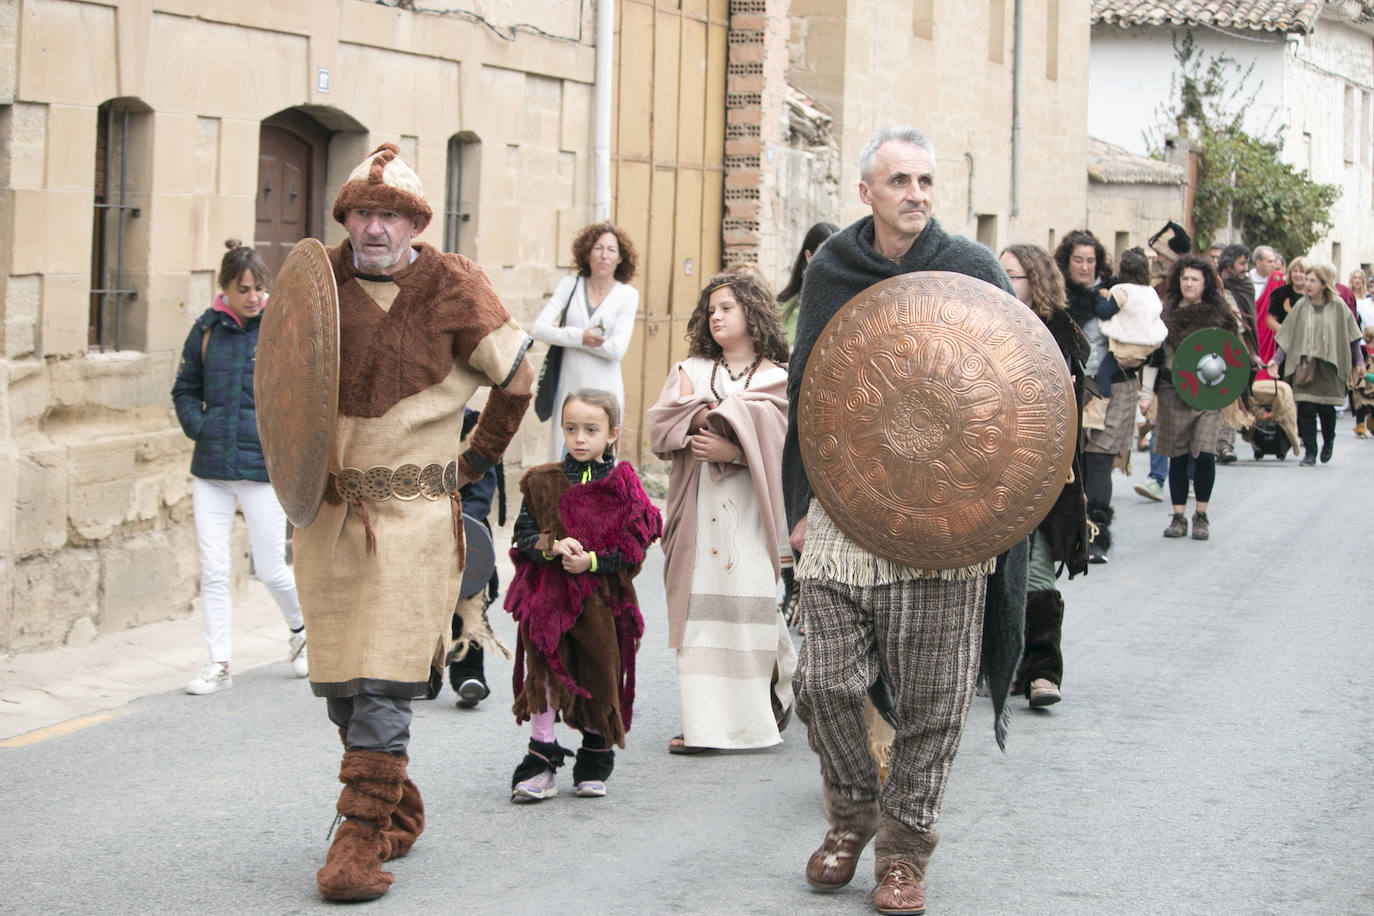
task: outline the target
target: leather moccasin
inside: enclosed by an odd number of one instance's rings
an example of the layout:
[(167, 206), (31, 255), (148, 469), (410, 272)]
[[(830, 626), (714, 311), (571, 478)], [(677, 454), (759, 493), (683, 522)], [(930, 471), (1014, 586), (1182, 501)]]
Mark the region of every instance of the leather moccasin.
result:
[(925, 900), (924, 887), (913, 868), (902, 862), (896, 862), (883, 869), (872, 895), (872, 902), (877, 912), (889, 916), (918, 916), (925, 913)]
[(827, 833), (821, 846), (810, 856), (805, 871), (806, 880), (812, 887), (822, 890), (834, 890), (848, 885), (855, 874), (859, 855), (872, 837), (872, 833), (865, 834), (841, 827), (832, 827)]

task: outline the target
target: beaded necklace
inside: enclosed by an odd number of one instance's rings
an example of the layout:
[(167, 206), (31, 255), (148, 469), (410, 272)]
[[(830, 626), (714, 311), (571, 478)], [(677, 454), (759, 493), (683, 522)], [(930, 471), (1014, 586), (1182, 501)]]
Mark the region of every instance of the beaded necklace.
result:
[(722, 396), (717, 392), (715, 383), (717, 370), (724, 364), (727, 375), (734, 381), (738, 381), (742, 374), (744, 378), (744, 384), (741, 391), (748, 390), (751, 381), (762, 359), (762, 354), (757, 354), (751, 364), (739, 375), (732, 373), (724, 362), (722, 354), (713, 364), (709, 387), (717, 402), (722, 401)]

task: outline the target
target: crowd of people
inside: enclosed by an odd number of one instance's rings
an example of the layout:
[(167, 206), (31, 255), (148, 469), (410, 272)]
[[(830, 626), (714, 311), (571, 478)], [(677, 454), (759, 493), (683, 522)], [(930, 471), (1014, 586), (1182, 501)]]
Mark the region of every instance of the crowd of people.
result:
[[(942, 228), (933, 213), (936, 160), (932, 142), (916, 127), (886, 127), (861, 152), (859, 198), (872, 212), (846, 228), (820, 221), (809, 230), (779, 295), (751, 268), (730, 269), (707, 280), (687, 325), (687, 357), (671, 366), (647, 418), (649, 448), (670, 467), (663, 514), (617, 452), (626, 400), (620, 369), (638, 310), (635, 245), (617, 225), (590, 224), (572, 242), (574, 273), (562, 280), (526, 336), (473, 262), (414, 241), (431, 218), (416, 176), (389, 143), (352, 171), (333, 207), (348, 239), (327, 251), (339, 292), (341, 356), (338, 428), (325, 500), (314, 523), (295, 532), (295, 576), (282, 563), (284, 518), (267, 481), (253, 416), (253, 345), (267, 300), (268, 272), (254, 250), (233, 244), (220, 273), (221, 294), (188, 334), (173, 396), (185, 432), (196, 444), (192, 467), (209, 664), (186, 688), (199, 695), (229, 687), (228, 531), (236, 500), (248, 518), (256, 568), (283, 610), (294, 672), (309, 679), (344, 743), (337, 829), (316, 883), (328, 900), (381, 897), (395, 878), (383, 865), (406, 853), (424, 829), (425, 807), (407, 772), (411, 700), (436, 695), (445, 663), (460, 707), (472, 708), (489, 696), (482, 648), (507, 651), (485, 620), (497, 584), (459, 598), (464, 548), (460, 511), (484, 521), (498, 487), (504, 523), (502, 456), (539, 387), (552, 397), (549, 461), (522, 474), (504, 606), (517, 624), (512, 711), (530, 732), (511, 782), (511, 799), (524, 805), (557, 795), (557, 772), (571, 755), (575, 796), (602, 797), (633, 721), (636, 652), (645, 633), (635, 582), (649, 548), (662, 538), (668, 645), (675, 650), (680, 729), (666, 749), (677, 756), (775, 746), (795, 709), (819, 758), (828, 831), (802, 871), (816, 890), (848, 885), (864, 846), (876, 842), (873, 904), (880, 913), (921, 913), (944, 788), (976, 689), (990, 692), (999, 723), (1010, 694), (1039, 709), (1062, 701), (1064, 597), (1058, 584), (1110, 559), (1113, 467), (1141, 441), (1151, 452), (1151, 476), (1136, 491), (1173, 506), (1165, 537), (1207, 540), (1218, 464), (1234, 460), (1234, 437), (1285, 436), (1305, 466), (1333, 459), (1337, 407), (1349, 396), (1362, 439), (1374, 414), (1374, 376), (1365, 376), (1365, 340), (1374, 341), (1374, 302), (1362, 273), (1338, 286), (1332, 267), (1233, 243), (1202, 258), (1176, 223), (1113, 263), (1091, 232), (1070, 232), (1054, 250), (1013, 243), (998, 254)], [(1043, 520), (1021, 544), (956, 569), (919, 569), (871, 552), (831, 518), (807, 479), (798, 420), (806, 364), (827, 321), (860, 290), (914, 271), (954, 271), (997, 287), (1044, 323), (1071, 377), (1081, 431), (1067, 481)], [(1241, 339), (1253, 370), (1243, 398), (1227, 409), (1202, 409), (1176, 392), (1170, 374), (1183, 339), (1209, 328)], [(418, 500), (399, 487), (405, 466), (444, 468), (441, 489)], [(559, 353), (539, 382), (525, 354), (532, 336)], [(353, 474), (397, 471), (372, 489), (349, 484)], [(480, 415), (466, 408), (479, 384), (491, 389)], [(555, 725), (578, 732), (575, 751), (558, 743)], [(875, 723), (884, 730), (881, 756), (872, 749)]]

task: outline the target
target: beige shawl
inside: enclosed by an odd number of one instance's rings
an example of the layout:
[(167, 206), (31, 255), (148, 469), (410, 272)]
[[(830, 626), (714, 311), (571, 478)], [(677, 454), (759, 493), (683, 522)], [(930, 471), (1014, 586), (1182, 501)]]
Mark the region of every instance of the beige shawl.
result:
[[(689, 448), (689, 423), (698, 410), (714, 400), (709, 391), (680, 396), (680, 363), (671, 368), (657, 402), (647, 412), (650, 448), (658, 458), (672, 461), (663, 542), (665, 557), (664, 577), (669, 619), (669, 647), (676, 649), (682, 645), (695, 558), (697, 489), (703, 463), (694, 459)], [(708, 415), (707, 427), (739, 445), (744, 450), (744, 465), (710, 462), (708, 471), (714, 481), (738, 472), (751, 475), (775, 577), (779, 575), (780, 561), (775, 521), (782, 514), (781, 455), (787, 421), (786, 380), (779, 374), (778, 381), (726, 396)]]

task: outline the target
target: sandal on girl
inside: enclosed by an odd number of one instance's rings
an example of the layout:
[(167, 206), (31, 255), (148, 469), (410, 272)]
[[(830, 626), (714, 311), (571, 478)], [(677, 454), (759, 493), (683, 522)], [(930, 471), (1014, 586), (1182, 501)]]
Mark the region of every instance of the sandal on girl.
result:
[(689, 745), (685, 744), (684, 736), (680, 734), (671, 738), (668, 748), (670, 754), (687, 755), (699, 754), (709, 750), (709, 748)]

